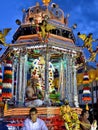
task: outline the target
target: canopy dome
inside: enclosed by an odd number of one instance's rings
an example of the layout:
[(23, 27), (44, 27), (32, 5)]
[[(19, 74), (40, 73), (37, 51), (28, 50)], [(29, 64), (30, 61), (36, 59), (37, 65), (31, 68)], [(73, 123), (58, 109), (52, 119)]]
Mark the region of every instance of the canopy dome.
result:
[(59, 8), (57, 4), (53, 3), (50, 5), (49, 6), (43, 5), (41, 6), (37, 1), (36, 6), (31, 6), (33, 7), (28, 8), (28, 10), (23, 10), (24, 15), (23, 18), (23, 23), (31, 23), (32, 21), (32, 24), (35, 24), (35, 22), (41, 23), (43, 19), (44, 19), (48, 20), (46, 19), (53, 20), (60, 22), (64, 24), (64, 12)]

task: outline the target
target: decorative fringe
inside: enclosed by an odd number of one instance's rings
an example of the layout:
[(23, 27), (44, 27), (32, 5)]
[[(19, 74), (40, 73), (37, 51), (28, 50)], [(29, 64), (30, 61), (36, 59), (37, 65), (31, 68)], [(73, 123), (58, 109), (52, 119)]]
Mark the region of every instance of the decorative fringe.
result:
[(86, 106), (86, 110), (89, 111), (89, 108), (87, 103)]
[(83, 92), (82, 99), (85, 103), (89, 103), (87, 102), (91, 101), (91, 93), (89, 85), (89, 76), (87, 72), (87, 71), (84, 72), (83, 81)]
[(5, 100), (12, 98), (12, 62), (10, 57), (8, 57), (6, 61), (6, 64), (4, 68), (4, 75), (3, 84), (2, 95), (3, 99), (7, 99)]
[(4, 105), (4, 111), (5, 113), (8, 109), (8, 107), (7, 100)]

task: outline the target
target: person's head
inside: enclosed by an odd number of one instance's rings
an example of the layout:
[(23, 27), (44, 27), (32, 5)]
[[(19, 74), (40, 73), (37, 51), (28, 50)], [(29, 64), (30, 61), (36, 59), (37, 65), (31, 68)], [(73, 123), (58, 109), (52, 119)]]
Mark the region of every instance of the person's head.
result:
[(37, 110), (34, 106), (33, 108), (31, 108), (29, 112), (30, 118), (33, 122), (36, 122), (37, 118)]
[(83, 110), (81, 114), (82, 117), (86, 119), (90, 118), (89, 117), (89, 111), (87, 110)]
[(34, 91), (32, 87), (30, 86), (29, 85), (26, 89), (26, 96), (28, 99), (32, 99), (33, 95), (34, 95)]

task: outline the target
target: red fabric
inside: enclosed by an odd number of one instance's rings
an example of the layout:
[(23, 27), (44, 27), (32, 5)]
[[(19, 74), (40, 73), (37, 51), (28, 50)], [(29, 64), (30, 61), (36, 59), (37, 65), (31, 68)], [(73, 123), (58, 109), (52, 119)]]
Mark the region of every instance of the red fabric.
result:
[(3, 83), (12, 83), (12, 79), (7, 79), (9, 78), (5, 79), (4, 78)]
[(82, 100), (86, 102), (89, 101), (91, 101), (91, 97), (83, 97)]
[[(53, 128), (53, 130), (63, 130), (62, 126), (64, 126), (64, 122), (61, 118), (60, 116), (55, 116), (53, 117), (47, 117), (49, 118), (45, 117), (39, 117), (43, 120), (44, 120), (47, 125), (48, 128)], [(17, 121), (20, 123), (8, 124), (10, 126), (23, 126), (24, 117), (22, 120), (22, 118), (18, 119), (20, 118), (15, 118), (13, 119), (12, 117), (12, 120)], [(8, 119), (7, 118), (7, 120), (8, 120)]]
[(84, 87), (83, 90), (90, 90), (90, 87)]
[(8, 64), (12, 64), (12, 61), (11, 60), (7, 60), (6, 63)]
[(2, 97), (6, 99), (7, 98), (12, 98), (12, 93), (2, 93)]

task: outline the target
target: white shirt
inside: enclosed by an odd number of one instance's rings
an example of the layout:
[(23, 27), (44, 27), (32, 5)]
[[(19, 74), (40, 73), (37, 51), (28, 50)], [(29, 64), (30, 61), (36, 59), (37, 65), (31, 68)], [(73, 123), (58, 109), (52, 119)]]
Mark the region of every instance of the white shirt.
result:
[(31, 121), (28, 117), (24, 122), (24, 125), (23, 130), (48, 130), (47, 126), (46, 125), (43, 120), (42, 120), (38, 118), (37, 117), (37, 121), (33, 123), (32, 120)]
[(91, 125), (91, 130), (96, 130), (97, 128), (97, 126), (95, 126)]

